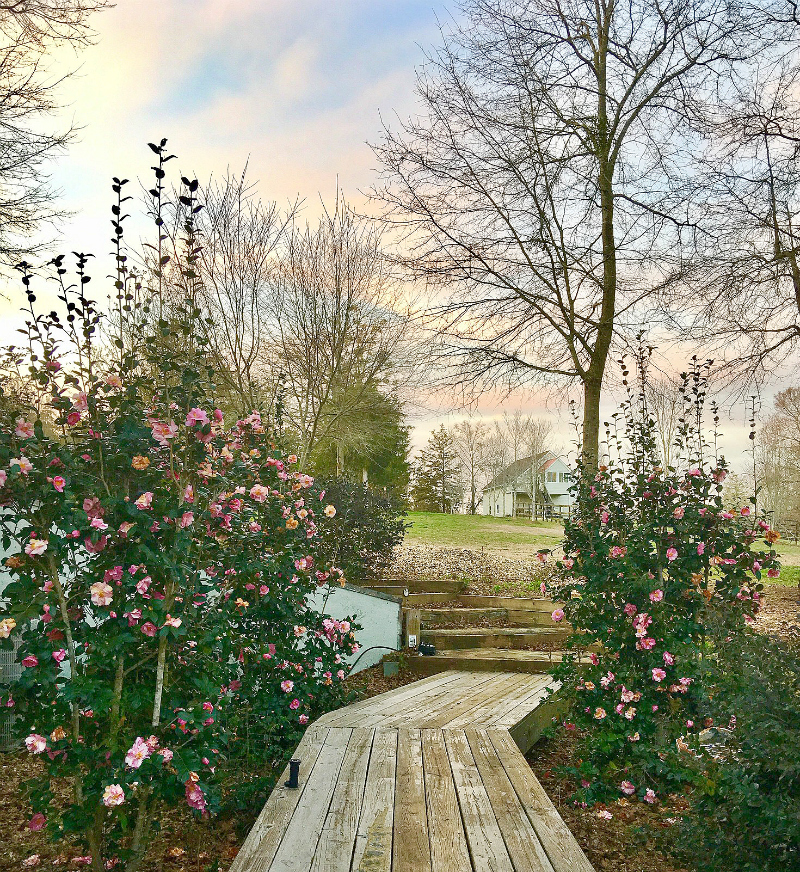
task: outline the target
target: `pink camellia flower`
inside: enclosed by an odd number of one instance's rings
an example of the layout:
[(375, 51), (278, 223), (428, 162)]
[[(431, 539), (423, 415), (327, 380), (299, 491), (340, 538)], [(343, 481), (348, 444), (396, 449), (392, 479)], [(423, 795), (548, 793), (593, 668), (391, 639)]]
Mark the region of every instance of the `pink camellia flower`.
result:
[(135, 501), (135, 505), (141, 510), (145, 510), (151, 508), (152, 503), (153, 499), (153, 492), (145, 492), (138, 497)]
[(649, 804), (653, 804), (658, 801), (655, 793), (652, 789), (648, 788), (645, 793), (643, 800)]
[(184, 512), (179, 521), (179, 528), (186, 528), (190, 526), (194, 521), (194, 516), (193, 512)]
[(251, 489), (249, 493), (251, 498), (260, 503), (265, 502), (269, 495), (269, 489), (263, 485), (259, 484), (255, 484)]
[(79, 412), (84, 412), (88, 410), (88, 397), (86, 392), (77, 392), (73, 398), (73, 408)]
[(167, 614), (165, 621), (165, 626), (169, 626), (174, 628), (178, 628), (181, 626), (182, 620), (176, 617), (172, 617), (171, 615)]
[(224, 419), (224, 413), (218, 408), (213, 410), (213, 415), (215, 422), (221, 423)]
[(650, 592), (649, 598), (652, 603), (657, 603), (663, 600), (663, 591), (660, 589)]
[(281, 682), (280, 688), (283, 692), (288, 693), (292, 691), (294, 684), (291, 680), (285, 680)]
[(113, 373), (108, 375), (105, 381), (106, 385), (111, 388), (119, 390), (123, 387), (123, 383), (119, 375)]
[(161, 748), (159, 753), (162, 757), (164, 765), (165, 764), (169, 763), (172, 759), (174, 755), (170, 749), (166, 748)]
[(53, 478), (52, 483), (55, 490), (60, 493), (63, 493), (66, 482), (63, 476), (58, 475)]
[(551, 617), (554, 622), (559, 622), (563, 620), (565, 615), (563, 609), (557, 608), (552, 612)]
[(29, 752), (35, 754), (43, 753), (47, 747), (47, 742), (44, 736), (34, 733), (25, 738), (25, 743), (26, 747)]
[(666, 678), (666, 673), (664, 669), (658, 668), (652, 668), (652, 677), (655, 682), (660, 682)]
[(606, 711), (601, 707), (596, 707), (593, 717), (598, 720), (603, 720), (606, 716)]
[(197, 424), (205, 424), (209, 422), (208, 415), (202, 410), (198, 408), (192, 408), (187, 415), (185, 425), (191, 427)]
[(688, 474), (692, 477), (699, 477), (703, 474), (699, 468), (695, 468), (691, 470), (690, 470)]
[(780, 576), (780, 569), (773, 567), (768, 569), (767, 574), (769, 578), (776, 578)]
[(634, 604), (630, 603), (626, 603), (623, 610), (626, 615), (630, 617), (634, 616), (637, 612), (637, 608)]
[(185, 795), (187, 804), (192, 808), (202, 812), (206, 811), (206, 802), (204, 794), (201, 788), (190, 778), (185, 784)]
[(74, 410), (67, 415), (67, 422), (70, 426), (74, 426), (80, 422), (81, 418), (81, 412)]
[(14, 433), (17, 437), (23, 439), (29, 439), (34, 437), (34, 424), (23, 419), (17, 419)]
[(666, 665), (673, 665), (675, 661), (673, 655), (669, 652), (664, 651), (663, 656), (663, 660)]
[(19, 466), (21, 473), (26, 476), (32, 471), (34, 465), (25, 457), (23, 456), (19, 458), (13, 458), (8, 462), (11, 466), (15, 465)]
[(41, 864), (41, 857), (38, 853), (34, 853), (22, 861), (22, 866), (29, 868), (35, 867)]
[(25, 546), (25, 553), (30, 556), (39, 556), (44, 553), (48, 546), (48, 540), (32, 538)]
[(300, 707), (300, 703), (299, 699), (295, 698), (295, 700), (294, 698), (288, 707), (292, 710), (296, 710)]
[(303, 725), (307, 724), (309, 719), (307, 715), (303, 714), (301, 715), (300, 715), (298, 720), (301, 725)]
[(146, 741), (141, 737), (137, 737), (125, 757), (125, 762), (127, 766), (133, 769), (138, 769), (142, 764), (146, 758), (150, 756), (151, 750)]
[(574, 563), (574, 559), (570, 558), (565, 558), (562, 562), (564, 567), (569, 570), (573, 569)]
[(601, 522), (604, 524), (607, 524), (610, 518), (610, 516), (608, 511), (602, 511), (600, 515)]
[(635, 792), (635, 786), (630, 781), (626, 780), (621, 783), (620, 788), (623, 794), (627, 796), (633, 795)]
[(618, 546), (614, 545), (611, 549), (610, 553), (612, 558), (616, 558), (625, 557), (628, 549), (624, 546)]
[(154, 440), (162, 447), (167, 447), (170, 440), (174, 439), (178, 432), (177, 424), (172, 421), (168, 422), (154, 421), (151, 427), (151, 434)]
[(57, 650), (52, 653), (52, 656), (55, 661), (60, 664), (66, 658), (67, 654), (66, 650), (62, 648)]
[(682, 507), (677, 507), (673, 512), (673, 517), (679, 520), (683, 518), (686, 510)]
[(7, 471), (2, 469), (0, 469), (0, 488), (5, 486), (7, 479)]
[(155, 637), (157, 630), (157, 628), (152, 622), (148, 621), (142, 625), (141, 630), (144, 634), (150, 637)]
[(147, 594), (149, 587), (152, 582), (150, 576), (146, 576), (139, 580), (136, 585), (136, 589), (139, 594), (143, 596)]
[(613, 814), (606, 809), (602, 809), (597, 812), (598, 818), (605, 820), (610, 820), (613, 818)]
[(697, 555), (702, 556), (705, 550), (705, 543), (701, 541), (697, 545)]
[(140, 609), (137, 608), (123, 614), (123, 617), (127, 618), (129, 626), (130, 627), (136, 626), (141, 618), (142, 617), (142, 613)]
[(124, 803), (125, 799), (125, 794), (120, 784), (110, 784), (105, 787), (102, 799), (103, 804), (107, 807), (118, 806)]
[(113, 600), (113, 590), (111, 586), (104, 582), (95, 582), (90, 588), (92, 603), (99, 606), (107, 606), (111, 604)]
[(745, 506), (741, 508), (740, 512), (743, 517), (747, 517), (751, 515), (751, 510), (749, 506)]
[(35, 813), (28, 823), (28, 829), (33, 832), (41, 831), (46, 823), (46, 816), (42, 813)]
[(678, 553), (677, 548), (671, 547), (667, 549), (666, 554), (667, 559), (671, 562), (678, 558)]
[(22, 659), (21, 664), (27, 668), (30, 668), (38, 666), (38, 658), (34, 655), (29, 655)]

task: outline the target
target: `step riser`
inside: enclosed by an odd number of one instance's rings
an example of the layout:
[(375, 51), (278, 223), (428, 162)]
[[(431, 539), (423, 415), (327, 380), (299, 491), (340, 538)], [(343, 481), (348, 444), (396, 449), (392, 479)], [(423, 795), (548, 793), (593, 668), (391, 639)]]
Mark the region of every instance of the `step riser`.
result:
[(396, 595), (403, 595), (403, 590), (407, 589), (411, 593), (449, 593), (451, 600), (465, 588), (465, 583), (457, 580), (429, 580), (413, 578), (408, 579), (385, 579), (378, 581), (371, 581), (363, 582), (361, 586)]
[(433, 630), (427, 631), (422, 629), (421, 640), (434, 645), (438, 649), (455, 649), (502, 648), (516, 650), (530, 649), (541, 650), (543, 645), (547, 648), (562, 646), (568, 637), (568, 633), (527, 634), (521, 635), (514, 634), (494, 633), (467, 635), (442, 635)]
[(470, 671), (518, 672), (540, 674), (550, 672), (554, 665), (546, 660), (527, 661), (498, 659), (482, 660), (475, 657), (463, 658), (455, 656), (438, 656), (414, 657), (409, 658), (408, 669), (416, 675), (427, 676), (452, 669)]
[[(420, 618), (423, 623), (455, 623), (466, 626), (482, 620), (503, 620), (515, 627), (537, 627), (552, 628), (556, 626), (549, 612), (545, 613), (510, 609), (484, 609), (466, 614), (464, 609), (420, 609)], [(562, 622), (558, 627), (569, 628)]]
[(528, 598), (461, 594), (458, 599), (465, 607), (486, 608), (503, 608), (541, 612), (549, 614), (561, 604), (545, 598)]
[(443, 603), (448, 603), (458, 598), (457, 595), (449, 592), (411, 593), (404, 598), (404, 607), (411, 608), (422, 608), (426, 606), (433, 606)]

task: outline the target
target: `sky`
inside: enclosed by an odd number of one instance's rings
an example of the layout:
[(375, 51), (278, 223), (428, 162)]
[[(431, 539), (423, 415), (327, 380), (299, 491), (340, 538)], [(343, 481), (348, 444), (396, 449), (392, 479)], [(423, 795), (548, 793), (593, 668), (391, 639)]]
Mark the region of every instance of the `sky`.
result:
[[(346, 197), (358, 205), (376, 178), (376, 161), (368, 143), (379, 141), (383, 122), (415, 113), (415, 68), (425, 60), (422, 50), (438, 44), (438, 19), (446, 19), (454, 5), (436, 0), (118, 0), (117, 6), (94, 17), (97, 41), (76, 58), (70, 51), (53, 57), (53, 74), (78, 67), (78, 73), (62, 84), (63, 120), (80, 126), (77, 140), (52, 168), (53, 185), (62, 191), (62, 206), (73, 214), (60, 227), (59, 251), (94, 251), (98, 257), (94, 272), (97, 283), (110, 271), (110, 179), (115, 175), (148, 182), (152, 155), (145, 143), (167, 137), (180, 173), (206, 180), (211, 173), (240, 172), (246, 163), (262, 199), (284, 202), (302, 199), (311, 218), (320, 211), (320, 197), (330, 203), (339, 184)], [(532, 392), (505, 398), (484, 396), (477, 411), (492, 418), (515, 408), (554, 420), (558, 445), (566, 451), (574, 439), (565, 402)], [(442, 419), (448, 426), (466, 415), (440, 396), (437, 408), (416, 412), (413, 444), (418, 448)], [(20, 298), (18, 290), (6, 286), (7, 301), (0, 300), (0, 342), (10, 342)], [(727, 428), (731, 456), (738, 456), (747, 443), (742, 410), (735, 410)]]

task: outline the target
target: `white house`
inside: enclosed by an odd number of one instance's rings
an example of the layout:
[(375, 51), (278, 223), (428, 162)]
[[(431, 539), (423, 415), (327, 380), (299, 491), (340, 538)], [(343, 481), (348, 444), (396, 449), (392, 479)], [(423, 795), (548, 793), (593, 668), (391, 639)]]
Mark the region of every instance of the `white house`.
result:
[(492, 479), (483, 490), (482, 505), (482, 514), (511, 517), (517, 516), (532, 517), (534, 505), (531, 495), (536, 487), (535, 509), (537, 517), (547, 517), (555, 515), (569, 515), (576, 500), (569, 490), (572, 482), (572, 472), (565, 462), (551, 452), (544, 452), (536, 458), (529, 456), (514, 462)]

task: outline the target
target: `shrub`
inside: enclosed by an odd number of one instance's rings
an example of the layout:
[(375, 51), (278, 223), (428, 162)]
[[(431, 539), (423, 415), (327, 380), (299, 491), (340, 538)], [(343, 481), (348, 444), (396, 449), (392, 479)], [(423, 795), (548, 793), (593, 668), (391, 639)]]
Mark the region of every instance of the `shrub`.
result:
[[(565, 606), (553, 613), (554, 620), (565, 619), (581, 631), (573, 635), (572, 646), (593, 649), (588, 662), (580, 662), (573, 650), (556, 671), (573, 703), (573, 721), (585, 734), (582, 763), (571, 772), (583, 785), (576, 798), (586, 802), (633, 795), (649, 803), (681, 786), (689, 776), (675, 741), (699, 728), (710, 697), (708, 632), (711, 627), (735, 636), (758, 608), (762, 576), (778, 574), (776, 554), (771, 548), (778, 535), (746, 505), (735, 514), (722, 508), (722, 484), (727, 473), (723, 459), (702, 460), (703, 441), (685, 422), (678, 442), (684, 456), (679, 468), (661, 468), (654, 437), (654, 427), (642, 398), (637, 409), (633, 397), (625, 407), (626, 428), (612, 460), (597, 471), (581, 468), (577, 484), (579, 511), (566, 525), (562, 569), (572, 577), (563, 591)], [(767, 549), (755, 547), (766, 539)]]
[(779, 872), (800, 867), (800, 759), (796, 750), (800, 747), (800, 655), (783, 645), (758, 634), (751, 634), (718, 640), (718, 656), (712, 661), (707, 680), (711, 691), (707, 714), (716, 723), (735, 727), (716, 758), (703, 755), (696, 763), (696, 785), (689, 814), (684, 818), (679, 844), (682, 858), (705, 872)]
[(364, 485), (346, 478), (327, 479), (323, 483), (327, 498), (336, 506), (336, 515), (321, 534), (320, 542), (329, 560), (343, 569), (347, 578), (356, 581), (379, 576), (387, 569), (391, 562), (393, 549), (400, 544), (409, 525), (403, 519), (407, 513), (398, 499), (377, 492)]
[[(284, 459), (257, 411), (228, 425), (215, 403), (214, 368), (208, 362), (203, 335), (197, 333), (195, 198), (198, 183), (184, 179), (185, 257), (174, 278), (186, 301), (167, 309), (161, 270), (170, 258), (160, 254), (144, 307), (131, 306), (125, 269), (118, 270), (119, 338), (109, 350), (96, 341), (102, 316), (86, 294), (86, 257), (79, 256), (76, 288), (65, 285), (63, 257), (53, 261), (66, 316), (36, 314), (30, 268), (22, 266), (30, 313), (27, 352), (11, 351), (7, 363), (22, 368), (38, 395), (41, 414), (0, 419), (0, 533), (6, 551), (15, 543), (19, 551), (5, 561), (14, 579), (3, 594), (11, 600), (0, 620), (0, 645), (8, 649), (17, 630), (24, 674), (1, 704), (13, 703), (26, 730), (25, 747), (45, 761), (45, 776), (28, 784), (34, 827), (46, 825), (54, 838), (69, 831), (85, 841), (95, 871), (120, 862), (128, 869), (138, 869), (147, 850), (148, 836), (167, 806), (185, 802), (200, 815), (219, 807), (218, 768), (241, 747), (242, 709), (256, 710), (260, 757), (280, 757), (315, 713), (333, 704), (345, 674), (344, 657), (357, 649), (350, 622), (332, 622), (306, 607), (307, 594), (321, 586), (339, 582), (342, 572), (320, 561), (316, 541), (333, 510), (291, 457)], [(161, 142), (155, 190), (159, 232), (165, 142)], [(115, 179), (117, 227), (121, 219), (121, 183)], [(71, 784), (70, 798), (62, 802), (58, 784)]]

